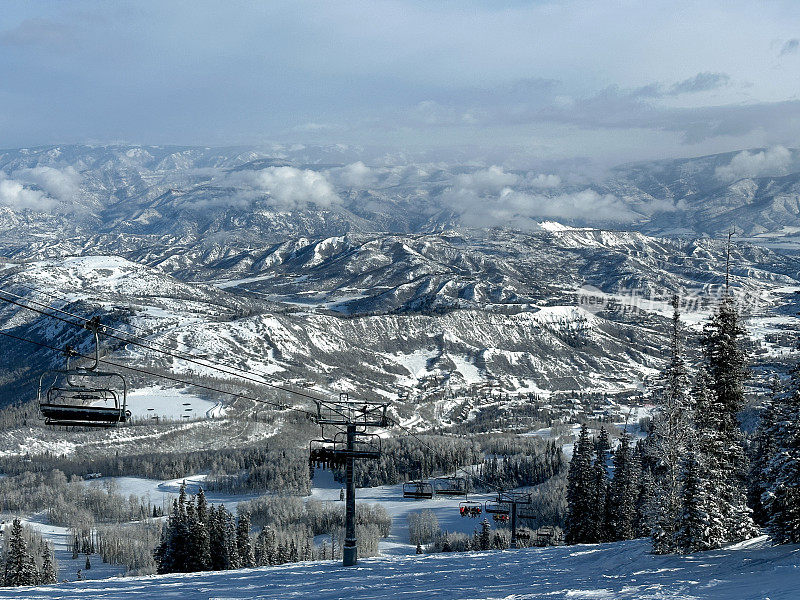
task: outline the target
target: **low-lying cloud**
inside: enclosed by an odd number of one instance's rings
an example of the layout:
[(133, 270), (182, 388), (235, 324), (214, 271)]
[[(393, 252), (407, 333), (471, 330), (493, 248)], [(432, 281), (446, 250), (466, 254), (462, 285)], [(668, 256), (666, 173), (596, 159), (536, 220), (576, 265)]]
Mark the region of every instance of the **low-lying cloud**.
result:
[(80, 191), (81, 176), (72, 166), (61, 169), (45, 166), (17, 170), (8, 175), (0, 172), (0, 205), (5, 205), (18, 210), (29, 209), (41, 211), (67, 210), (74, 206), (76, 198)]
[(735, 155), (728, 165), (720, 166), (715, 169), (716, 178), (725, 182), (732, 182), (740, 179), (771, 175), (782, 175), (787, 173), (792, 161), (792, 152), (781, 146), (776, 146), (766, 150), (755, 152), (743, 151)]
[(269, 205), (273, 208), (284, 210), (300, 209), (315, 206), (319, 208), (328, 208), (342, 202), (333, 187), (323, 174), (315, 171), (286, 166), (272, 167), (254, 171), (238, 171), (227, 175), (222, 183), (238, 188), (234, 201), (248, 201), (266, 197)]

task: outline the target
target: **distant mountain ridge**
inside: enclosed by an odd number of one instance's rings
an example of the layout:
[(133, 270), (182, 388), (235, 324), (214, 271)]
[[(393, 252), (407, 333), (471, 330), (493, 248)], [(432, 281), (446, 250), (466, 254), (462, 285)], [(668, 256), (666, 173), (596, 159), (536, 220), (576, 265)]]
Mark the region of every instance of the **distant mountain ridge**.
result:
[(4, 232), (0, 253), (17, 241), (22, 245), (45, 238), (62, 239), (95, 235), (171, 236), (186, 242), (215, 238), (274, 244), (299, 237), (331, 237), (354, 233), (380, 232), (398, 234), (428, 233), (463, 226), (502, 226), (532, 230), (542, 220), (636, 231), (652, 235), (722, 236), (734, 226), (741, 236), (773, 247), (794, 243), (800, 229), (800, 151), (760, 149), (694, 158), (647, 162), (617, 167), (596, 181), (571, 182), (570, 177), (465, 165), (416, 165), (369, 166), (353, 159), (353, 149), (276, 149), (131, 146), (60, 146), (0, 151), (0, 231)]

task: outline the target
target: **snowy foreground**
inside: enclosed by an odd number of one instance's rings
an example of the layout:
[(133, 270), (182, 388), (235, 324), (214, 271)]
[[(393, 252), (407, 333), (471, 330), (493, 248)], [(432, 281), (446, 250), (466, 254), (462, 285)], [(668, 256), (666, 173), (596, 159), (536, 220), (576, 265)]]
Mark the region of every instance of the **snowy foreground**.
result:
[(405, 599), (533, 599), (546, 598), (637, 599), (682, 599), (713, 598), (723, 600), (778, 599), (795, 600), (800, 597), (800, 546), (769, 547), (764, 537), (732, 548), (684, 557), (650, 555), (646, 541), (637, 541), (612, 544), (458, 554), (383, 557), (363, 560), (357, 568), (344, 568), (334, 562), (300, 563), (275, 567), (223, 572), (85, 581), (38, 588), (0, 588), (0, 598), (39, 599), (93, 599), (178, 598), (190, 600), (263, 598), (268, 599), (311, 598), (315, 600), (400, 598)]

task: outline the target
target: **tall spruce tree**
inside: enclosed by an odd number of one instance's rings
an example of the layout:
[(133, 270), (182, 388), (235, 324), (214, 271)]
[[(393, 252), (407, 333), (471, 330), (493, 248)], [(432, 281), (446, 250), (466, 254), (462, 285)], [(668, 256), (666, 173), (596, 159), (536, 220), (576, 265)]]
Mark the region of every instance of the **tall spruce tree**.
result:
[[(777, 451), (776, 438), (777, 430), (776, 413), (781, 410), (783, 389), (780, 380), (777, 375), (773, 375), (770, 384), (770, 393), (764, 400), (759, 413), (759, 423), (751, 444), (750, 475), (748, 479), (748, 504), (753, 510), (753, 517), (756, 523), (762, 526), (768, 525), (769, 516), (763, 502), (764, 495), (772, 484), (768, 470), (771, 460)], [(794, 373), (792, 379), (795, 379)]]
[(676, 548), (679, 552), (688, 553), (709, 549), (711, 546), (709, 520), (707, 511), (708, 503), (708, 497), (705, 482), (702, 478), (699, 461), (693, 445), (690, 445), (682, 465), (681, 476), (681, 510), (676, 529)]
[(20, 519), (15, 518), (12, 523), (9, 539), (3, 579), (3, 586), (15, 586), (36, 585), (39, 581), (39, 574), (34, 559), (28, 551), (23, 528)]
[(224, 537), (224, 560), (225, 564), (224, 569), (236, 569), (241, 566), (237, 543), (236, 524), (233, 515), (222, 506), (220, 506), (220, 511), (222, 516)]
[(39, 579), (41, 584), (51, 584), (58, 583), (57, 568), (52, 550), (49, 544), (45, 542), (42, 547), (41, 558), (42, 556), (42, 566)]
[(763, 482), (765, 490), (762, 497), (764, 509), (767, 519), (767, 529), (776, 543), (800, 543), (800, 364), (792, 373), (792, 392), (779, 400), (774, 408), (774, 416), (768, 433), (772, 448), (764, 473)]
[[(188, 545), (190, 549), (190, 555), (188, 563), (188, 569), (193, 572), (210, 570), (212, 565), (210, 549), (210, 538), (208, 529), (206, 523), (200, 520), (199, 515), (199, 511), (190, 504), (191, 510), (187, 510), (188, 531), (189, 535)], [(208, 518), (206, 509), (206, 518)]]
[(654, 553), (674, 552), (676, 527), (681, 508), (680, 472), (681, 464), (690, 432), (689, 421), (690, 417), (689, 378), (682, 352), (682, 338), (678, 295), (672, 297), (673, 310), (670, 349), (671, 354), (670, 361), (661, 378), (661, 385), (657, 393), (658, 409), (653, 419), (648, 445), (654, 490), (651, 499), (651, 533)]
[[(746, 332), (740, 323), (733, 297), (727, 291), (718, 308), (704, 329), (703, 346), (705, 361), (709, 376), (712, 414), (704, 416), (707, 433), (715, 438), (709, 448), (713, 455), (710, 461), (717, 472), (714, 476), (715, 484), (709, 491), (716, 499), (723, 530), (723, 539), (711, 542), (716, 546), (728, 542), (734, 542), (749, 538), (757, 533), (747, 502), (747, 483), (748, 465), (744, 450), (744, 440), (739, 421), (739, 414), (745, 405), (744, 384), (748, 376), (745, 356), (742, 345)], [(698, 425), (703, 423), (698, 416)]]
[(588, 429), (585, 422), (581, 428), (578, 440), (574, 447), (567, 478), (567, 499), (566, 544), (586, 543), (592, 541), (593, 505), (596, 496), (594, 488), (593, 464), (594, 446), (589, 437)]
[(603, 445), (597, 444), (598, 455), (594, 462), (593, 469), (593, 476), (594, 480), (593, 485), (594, 498), (592, 506), (592, 519), (590, 535), (590, 541), (599, 543), (607, 540), (608, 536), (607, 507), (607, 497), (609, 493), (609, 482), (608, 471), (606, 465), (606, 452)]
[(636, 537), (635, 523), (637, 514), (636, 508), (639, 492), (639, 468), (630, 444), (630, 438), (627, 433), (623, 433), (618, 447), (615, 452), (613, 462), (614, 466), (612, 479), (610, 483), (609, 504), (609, 510), (610, 520), (609, 527), (613, 540), (627, 540)]
[(246, 512), (242, 512), (238, 517), (236, 533), (236, 541), (240, 567), (249, 568), (254, 566), (254, 558), (251, 546), (250, 533), (250, 515)]

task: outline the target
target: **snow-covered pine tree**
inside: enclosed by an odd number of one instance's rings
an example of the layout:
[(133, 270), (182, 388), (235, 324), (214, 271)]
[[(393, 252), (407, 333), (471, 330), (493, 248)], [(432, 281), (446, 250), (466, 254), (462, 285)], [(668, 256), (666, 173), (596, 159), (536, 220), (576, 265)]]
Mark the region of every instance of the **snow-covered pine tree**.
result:
[(42, 548), (42, 567), (40, 573), (39, 583), (44, 584), (52, 584), (58, 582), (57, 567), (52, 550), (49, 544), (45, 542)]
[(800, 366), (793, 371), (792, 392), (778, 402), (775, 413), (770, 435), (774, 449), (765, 469), (764, 480), (766, 489), (763, 495), (764, 510), (767, 516), (767, 529), (776, 543), (800, 543)]
[(206, 497), (204, 492), (202, 488), (199, 488), (196, 498), (197, 514), (198, 519), (207, 526), (208, 524), (208, 505)]
[(249, 568), (254, 566), (254, 560), (250, 537), (250, 515), (246, 512), (242, 512), (238, 517), (236, 532), (236, 541), (240, 567)]
[(263, 527), (256, 537), (256, 540), (254, 546), (254, 566), (265, 566), (269, 564), (267, 556), (266, 542), (267, 532), (266, 527)]
[(694, 436), (696, 440), (694, 448), (698, 461), (699, 479), (707, 494), (705, 511), (707, 520), (709, 546), (715, 549), (726, 542), (725, 523), (722, 515), (721, 500), (718, 494), (723, 485), (725, 470), (719, 465), (724, 452), (725, 438), (720, 432), (719, 422), (721, 418), (716, 407), (716, 398), (711, 388), (711, 376), (703, 366), (698, 373), (692, 392), (694, 403)]
[(593, 476), (594, 480), (593, 485), (594, 498), (592, 506), (592, 518), (589, 541), (599, 543), (607, 540), (607, 511), (606, 500), (609, 493), (609, 480), (606, 465), (606, 461), (605, 452), (598, 447), (599, 455), (595, 460), (593, 466)]
[(780, 380), (775, 374), (770, 381), (770, 392), (765, 398), (759, 412), (759, 422), (750, 447), (750, 474), (748, 480), (748, 504), (753, 510), (754, 522), (765, 527), (769, 519), (767, 512), (762, 500), (763, 495), (771, 484), (767, 471), (770, 461), (775, 454), (777, 449), (774, 438), (776, 434), (776, 411), (780, 410), (783, 390)]
[[(206, 523), (200, 520), (198, 512), (194, 507), (190, 505), (191, 509), (187, 511), (187, 516), (189, 536), (188, 545), (190, 552), (188, 568), (193, 572), (210, 570), (212, 565), (209, 532)], [(208, 518), (207, 509), (206, 510), (206, 518)]]
[(690, 386), (688, 373), (682, 353), (679, 299), (676, 294), (672, 299), (673, 310), (670, 349), (671, 355), (669, 364), (662, 374), (660, 387), (655, 394), (658, 402), (658, 409), (654, 415), (648, 443), (649, 460), (654, 488), (651, 500), (651, 533), (654, 553), (669, 553), (675, 550), (675, 531), (680, 512), (680, 468), (690, 431), (689, 425), (690, 411), (689, 390)]
[(584, 422), (581, 428), (578, 440), (574, 447), (567, 478), (567, 496), (566, 543), (571, 544), (592, 542), (591, 534), (593, 518), (593, 503), (595, 499), (593, 470), (592, 469), (594, 450), (594, 446), (589, 437), (588, 428)]
[(222, 506), (219, 506), (223, 521), (224, 541), (225, 548), (224, 553), (226, 565), (222, 568), (227, 569), (238, 569), (241, 565), (238, 550), (236, 530), (236, 524), (233, 515)]
[(491, 548), (491, 533), (489, 521), (485, 518), (481, 523), (481, 528), (479, 536), (479, 544), (480, 550), (487, 550)]
[(742, 342), (747, 333), (739, 321), (739, 316), (732, 296), (727, 292), (708, 324), (704, 327), (703, 342), (704, 355), (710, 381), (712, 415), (706, 415), (706, 425), (711, 427), (710, 433), (716, 434), (717, 440), (709, 448), (715, 455), (711, 462), (718, 471), (719, 480), (716, 489), (710, 488), (708, 492), (716, 498), (724, 532), (720, 543), (740, 541), (751, 537), (757, 533), (747, 502), (747, 480), (748, 466), (744, 450), (744, 441), (738, 417), (745, 404), (744, 383), (748, 376)]
[(710, 537), (709, 516), (707, 512), (708, 502), (708, 497), (697, 456), (694, 447), (691, 443), (687, 450), (687, 454), (683, 462), (681, 472), (681, 511), (676, 529), (675, 541), (678, 552), (689, 553), (711, 548)]
[(12, 521), (3, 577), (3, 586), (15, 586), (36, 585), (39, 581), (39, 574), (34, 559), (28, 552), (23, 529), (20, 519), (16, 518)]
[(630, 438), (627, 433), (623, 433), (619, 445), (614, 454), (613, 465), (613, 477), (610, 482), (609, 505), (608, 513), (610, 517), (609, 527), (614, 540), (627, 540), (635, 538), (636, 507), (639, 491), (639, 481), (640, 471), (630, 444)]
[(277, 536), (275, 530), (267, 528), (266, 547), (266, 554), (267, 564), (272, 565), (277, 564), (278, 547)]

